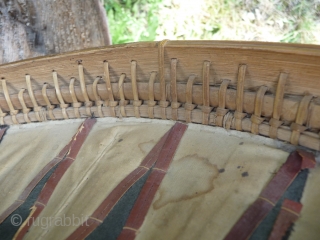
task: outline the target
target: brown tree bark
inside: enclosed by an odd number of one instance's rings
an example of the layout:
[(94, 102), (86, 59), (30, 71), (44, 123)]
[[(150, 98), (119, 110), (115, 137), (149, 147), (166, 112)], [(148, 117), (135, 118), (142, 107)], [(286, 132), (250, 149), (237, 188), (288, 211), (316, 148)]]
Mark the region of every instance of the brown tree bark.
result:
[(99, 0), (0, 0), (0, 64), (24, 59), (33, 57), (59, 53), (87, 48), (103, 46), (111, 44), (111, 39), (108, 31), (106, 14), (104, 8)]

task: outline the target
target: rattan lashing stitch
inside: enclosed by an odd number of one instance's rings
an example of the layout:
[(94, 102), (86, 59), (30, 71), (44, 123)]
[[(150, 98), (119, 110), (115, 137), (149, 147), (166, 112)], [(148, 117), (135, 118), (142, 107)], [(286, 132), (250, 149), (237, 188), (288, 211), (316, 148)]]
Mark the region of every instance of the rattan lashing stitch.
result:
[(104, 117), (103, 112), (102, 114), (102, 110), (101, 108), (103, 104), (103, 102), (97, 91), (97, 87), (98, 83), (101, 79), (101, 77), (99, 76), (97, 77), (96, 77), (94, 81), (92, 86), (94, 98), (95, 98), (95, 104), (98, 108), (98, 115), (100, 118)]
[(258, 128), (260, 124), (264, 121), (264, 118), (261, 117), (262, 107), (263, 99), (265, 94), (268, 89), (266, 86), (261, 86), (257, 92), (255, 100), (255, 105), (254, 114), (251, 115), (252, 126), (251, 129), (251, 133), (256, 134), (260, 133), (259, 132)]
[(177, 120), (178, 118), (178, 108), (180, 107), (181, 103), (179, 103), (177, 98), (177, 94), (176, 73), (177, 63), (177, 59), (171, 59), (171, 82), (170, 86), (171, 94), (171, 102), (172, 116), (172, 120)]
[(28, 113), (29, 113), (31, 109), (26, 107), (26, 105), (24, 99), (23, 94), (25, 90), (26, 89), (21, 89), (19, 92), (18, 96), (20, 103), (21, 104), (23, 109), (22, 108), (23, 115), (24, 113), (24, 118), (27, 123), (31, 123), (30, 118), (29, 120)]
[(148, 84), (148, 88), (149, 94), (148, 92), (149, 98), (147, 103), (148, 105), (148, 117), (152, 119), (154, 118), (154, 106), (158, 103), (155, 101), (154, 94), (154, 83), (157, 73), (158, 72), (153, 71), (150, 76), (149, 82)]
[(55, 105), (52, 105), (47, 95), (47, 89), (48, 85), (49, 84), (45, 83), (42, 88), (42, 96), (44, 99), (47, 105), (47, 109), (49, 117), (51, 120), (55, 120), (54, 113), (53, 115), (53, 110), (55, 107)]
[(196, 105), (192, 103), (192, 100), (193, 86), (195, 78), (195, 75), (191, 75), (188, 80), (186, 88), (186, 103), (184, 105), (186, 111), (185, 116), (186, 122), (189, 123), (191, 122), (191, 114), (192, 110), (196, 107)]
[(58, 72), (54, 71), (51, 73), (53, 74), (53, 78), (55, 89), (56, 95), (58, 99), (60, 104), (60, 108), (62, 109), (62, 112), (64, 119), (69, 119), (68, 115), (66, 111), (66, 108), (69, 107), (69, 104), (66, 104), (62, 96), (58, 80), (57, 73)]
[(159, 43), (159, 71), (160, 89), (161, 98), (159, 104), (159, 105), (162, 109), (162, 119), (166, 119), (166, 109), (169, 105), (170, 103), (166, 98), (166, 83), (164, 73), (165, 69), (164, 64), (164, 50), (165, 46), (168, 41), (169, 40), (164, 40)]
[(243, 113), (244, 91), (244, 87), (245, 77), (247, 66), (243, 64), (239, 66), (238, 75), (237, 89), (236, 104), (236, 110), (234, 114), (235, 120), (235, 124), (236, 130), (240, 131), (242, 130), (242, 126), (241, 122), (242, 120), (246, 115), (247, 114)]
[(120, 78), (119, 79), (119, 87), (120, 103), (119, 101), (120, 111), (121, 117), (125, 117), (127, 116), (125, 110), (125, 106), (128, 105), (129, 101), (125, 99), (123, 87), (124, 81), (126, 76), (125, 74), (121, 74)]
[(216, 110), (217, 114), (217, 118), (216, 121), (218, 126), (223, 127), (223, 119), (224, 117), (228, 112), (230, 110), (225, 108), (226, 102), (226, 93), (229, 83), (230, 85), (230, 80), (223, 80), (223, 81), (220, 86), (219, 90), (218, 99), (219, 104), (217, 109)]
[(82, 105), (82, 104), (80, 101), (79, 103), (75, 93), (74, 86), (75, 78), (71, 78), (69, 85), (69, 89), (72, 99), (72, 106), (74, 109), (75, 116), (78, 118), (81, 118), (79, 110), (79, 107), (83, 106)]
[(133, 99), (133, 103), (135, 115), (136, 118), (140, 118), (139, 108), (142, 104), (142, 101), (140, 100), (139, 99), (137, 84), (136, 74), (137, 62), (135, 61), (131, 61), (131, 77), (132, 85)]
[(12, 122), (15, 124), (19, 124), (19, 123), (16, 118), (16, 116), (18, 112), (19, 111), (15, 109), (12, 103), (8, 90), (6, 82), (7, 81), (3, 79), (1, 80), (2, 84), (2, 87), (4, 92), (5, 98), (10, 110), (10, 114), (12, 119)]
[(274, 139), (277, 138), (277, 130), (283, 123), (280, 119), (283, 101), (284, 99), (284, 90), (288, 75), (289, 74), (284, 73), (280, 73), (279, 80), (277, 86), (276, 94), (274, 100), (273, 115), (269, 122), (270, 126), (271, 126), (270, 130), (269, 137)]

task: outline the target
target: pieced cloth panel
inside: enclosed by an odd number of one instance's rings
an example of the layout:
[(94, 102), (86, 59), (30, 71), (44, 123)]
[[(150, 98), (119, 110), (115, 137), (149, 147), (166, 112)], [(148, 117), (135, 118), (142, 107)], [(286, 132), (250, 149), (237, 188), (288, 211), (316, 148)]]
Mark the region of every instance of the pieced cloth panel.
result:
[(211, 131), (206, 127), (190, 124), (182, 139), (172, 162), (156, 194), (142, 226), (137, 232), (136, 239), (223, 239), (248, 207), (256, 200), (262, 190), (271, 179), (273, 175), (287, 159), (288, 153), (278, 149), (266, 146), (263, 142), (259, 142), (246, 138), (242, 139), (235, 136), (229, 136), (228, 131)]
[(320, 167), (319, 165), (314, 169), (310, 170), (310, 171), (304, 191), (301, 201), (303, 206), (300, 214), (300, 218), (296, 221), (289, 239), (292, 240), (302, 240), (300, 239), (316, 240), (320, 239), (320, 192), (319, 188), (320, 178)]
[(0, 145), (0, 215), (10, 207), (19, 197), (28, 185), (50, 161), (56, 157), (59, 153), (70, 141), (83, 120), (70, 120), (62, 122), (56, 121), (26, 125), (12, 126), (8, 129)]
[[(118, 121), (110, 119), (99, 119), (85, 141), (76, 159), (66, 172), (58, 184), (51, 197), (47, 205), (38, 217), (39, 220), (44, 219), (62, 219), (67, 217), (86, 220), (99, 206), (102, 202), (119, 183), (132, 171), (138, 167), (143, 159), (164, 134), (170, 129), (174, 122), (170, 121), (154, 121), (152, 124), (151, 121), (141, 122)], [(70, 226), (59, 226), (52, 224), (45, 227), (36, 222), (30, 229), (24, 239), (65, 239), (78, 227), (75, 223)]]

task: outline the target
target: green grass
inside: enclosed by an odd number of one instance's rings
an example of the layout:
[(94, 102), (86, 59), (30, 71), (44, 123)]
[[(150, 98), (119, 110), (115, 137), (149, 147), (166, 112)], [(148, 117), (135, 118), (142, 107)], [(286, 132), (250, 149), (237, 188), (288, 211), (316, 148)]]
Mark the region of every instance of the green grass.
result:
[(155, 40), (156, 36), (156, 31), (158, 27), (158, 15), (156, 14), (159, 8), (159, 4), (162, 0), (105, 0), (104, 5), (107, 12), (108, 19), (109, 23), (109, 27), (112, 38), (113, 44), (118, 44), (130, 42), (145, 41), (151, 41)]
[(310, 43), (320, 44), (320, 0), (314, 0), (214, 0), (104, 0), (105, 6), (109, 20), (109, 25), (112, 38), (114, 44), (129, 42), (161, 40), (164, 39), (179, 39), (183, 40), (187, 39), (218, 40), (237, 40)]

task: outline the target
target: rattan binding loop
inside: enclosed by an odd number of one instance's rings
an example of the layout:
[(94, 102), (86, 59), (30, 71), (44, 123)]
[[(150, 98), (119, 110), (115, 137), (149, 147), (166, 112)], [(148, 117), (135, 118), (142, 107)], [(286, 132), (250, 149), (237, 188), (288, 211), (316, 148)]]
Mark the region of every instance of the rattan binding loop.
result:
[(56, 119), (53, 113), (53, 109), (55, 108), (55, 105), (52, 105), (47, 95), (47, 86), (49, 85), (48, 83), (44, 83), (43, 87), (42, 88), (42, 95), (47, 105), (47, 109), (49, 116), (51, 120), (55, 120)]
[(308, 128), (305, 126), (303, 126), (304, 122), (307, 120), (309, 108), (309, 105), (313, 97), (312, 95), (307, 95), (303, 97), (299, 105), (298, 111), (295, 122), (291, 124), (290, 129), (291, 127), (292, 132), (290, 140), (291, 144), (296, 145), (298, 145), (299, 141), (300, 134)]
[(80, 102), (78, 102), (75, 92), (74, 86), (75, 78), (71, 78), (70, 81), (69, 87), (69, 91), (71, 95), (72, 101), (72, 106), (74, 109), (74, 113), (76, 117), (77, 118), (81, 118), (80, 112), (79, 109), (82, 105), (82, 103)]
[(83, 96), (85, 101), (84, 104), (86, 108), (86, 114), (89, 116), (91, 116), (91, 108), (93, 104), (91, 100), (89, 99), (86, 87), (84, 76), (84, 71), (83, 66), (80, 62), (78, 65), (79, 74), (80, 84), (80, 85), (82, 93)]
[(97, 106), (98, 112), (98, 116), (101, 118), (105, 117), (104, 116), (102, 110), (103, 100), (102, 102), (100, 95), (99, 97), (97, 86), (98, 88), (98, 82), (103, 78), (99, 77), (95, 77), (97, 78), (94, 80), (92, 88), (93, 88), (93, 93), (95, 100), (95, 105)]
[(269, 135), (269, 137), (274, 139), (277, 138), (277, 129), (281, 126), (283, 122), (281, 121), (280, 120), (281, 112), (283, 103), (285, 86), (287, 80), (288, 74), (284, 73), (280, 73), (279, 80), (277, 86), (276, 94), (275, 96), (273, 110), (273, 115), (269, 122), (270, 126)]
[(5, 114), (0, 106), (0, 125), (5, 125), (4, 118), (7, 114), (6, 112)]
[(112, 117), (116, 117), (115, 107), (118, 105), (118, 102), (114, 100), (114, 96), (113, 94), (111, 82), (109, 72), (109, 65), (107, 61), (105, 61), (104, 64), (104, 79), (106, 83), (107, 90), (108, 96), (108, 100), (105, 101), (105, 105), (110, 107), (110, 112)]
[(125, 106), (130, 102), (127, 100), (125, 100), (124, 89), (124, 81), (126, 76), (124, 73), (120, 75), (119, 84), (119, 90), (120, 100), (119, 104), (120, 108), (120, 115), (124, 117), (128, 116), (126, 115)]
[(148, 92), (149, 98), (149, 99), (147, 103), (148, 105), (148, 114), (149, 118), (153, 119), (154, 117), (154, 107), (157, 103), (154, 99), (154, 83), (157, 73), (158, 72), (152, 72), (150, 76), (149, 82), (148, 84), (149, 94)]
[(161, 108), (161, 118), (165, 120), (166, 119), (167, 119), (166, 113), (166, 109), (169, 105), (170, 103), (171, 102), (167, 101), (166, 94), (166, 84), (164, 70), (165, 72), (164, 61), (165, 63), (164, 56), (164, 49), (166, 44), (168, 40), (164, 40), (159, 43), (159, 72), (160, 88), (160, 92), (161, 96), (160, 100), (159, 105)]
[(137, 65), (136, 61), (131, 61), (131, 76), (132, 86), (133, 98), (134, 114), (136, 118), (140, 118), (140, 115), (139, 108), (142, 104), (142, 102), (143, 101), (139, 100), (137, 84), (136, 73), (136, 69)]
[(255, 134), (259, 134), (259, 126), (264, 120), (265, 119), (261, 117), (262, 108), (263, 100), (265, 94), (268, 89), (266, 86), (261, 86), (257, 92), (256, 94), (255, 101), (255, 105), (254, 114), (252, 114), (251, 119), (252, 124), (251, 125), (251, 133)]
[(205, 125), (209, 124), (209, 120), (210, 112), (211, 112), (213, 108), (211, 107), (210, 106), (210, 88), (209, 81), (210, 67), (210, 63), (209, 61), (205, 61), (203, 64), (203, 86), (202, 84), (203, 90), (203, 100), (202, 113), (203, 111), (202, 118), (202, 124), (206, 124)]
[(193, 85), (195, 79), (195, 75), (190, 75), (188, 79), (186, 89), (186, 102), (184, 106), (185, 108), (185, 118), (187, 123), (188, 123), (192, 122), (192, 117), (191, 115), (192, 111), (196, 106), (196, 105), (192, 103), (192, 99)]
[(221, 127), (223, 126), (223, 119), (229, 110), (225, 108), (226, 102), (226, 96), (228, 85), (229, 85), (231, 81), (229, 80), (223, 80), (223, 81), (220, 86), (219, 90), (218, 99), (218, 107), (216, 110), (216, 124)]
[(57, 76), (57, 72), (55, 71), (53, 71), (53, 78), (56, 94), (58, 98), (59, 104), (60, 102), (60, 107), (62, 111), (62, 116), (63, 114), (64, 119), (69, 119), (66, 109), (66, 108), (70, 105), (65, 103), (63, 98), (61, 92)]
[(10, 113), (12, 120), (13, 123), (15, 124), (19, 124), (19, 122), (17, 120), (16, 116), (18, 112), (18, 110), (15, 110), (12, 103), (9, 93), (6, 83), (6, 80), (1, 80), (2, 84), (3, 91), (5, 96), (6, 101), (9, 107)]
[(35, 113), (37, 120), (40, 122), (44, 120), (41, 116), (43, 115), (39, 112), (42, 112), (42, 107), (38, 105), (32, 88), (31, 79), (29, 74), (28, 74), (24, 77), (26, 77), (26, 80), (28, 92), (32, 102), (33, 106), (33, 110)]
[(170, 86), (171, 94), (171, 100), (172, 116), (172, 120), (178, 120), (178, 109), (181, 105), (182, 104), (178, 102), (177, 91), (176, 71), (177, 65), (177, 59), (171, 59), (171, 88)]
[(244, 86), (246, 70), (247, 66), (245, 65), (239, 65), (238, 76), (237, 88), (236, 103), (236, 110), (234, 114), (235, 122), (235, 126), (236, 130), (241, 131), (242, 131), (242, 120), (246, 115), (246, 113), (243, 113), (244, 92)]
[(24, 119), (26, 123), (30, 123), (31, 122), (28, 116), (28, 112), (29, 113), (31, 109), (26, 106), (23, 95), (25, 90), (26, 89), (21, 89), (18, 94), (18, 98), (20, 103), (22, 107), (22, 111), (24, 116)]

